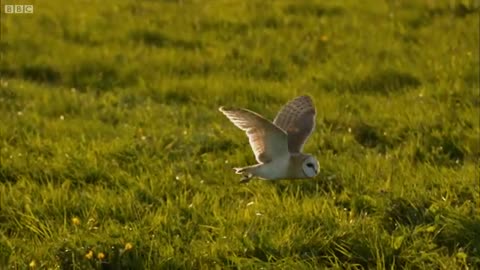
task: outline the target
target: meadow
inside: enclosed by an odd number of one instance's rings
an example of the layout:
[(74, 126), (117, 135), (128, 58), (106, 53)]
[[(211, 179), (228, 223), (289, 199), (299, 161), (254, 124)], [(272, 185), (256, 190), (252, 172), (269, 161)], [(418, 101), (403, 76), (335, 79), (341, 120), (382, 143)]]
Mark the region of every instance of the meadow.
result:
[[(4, 14), (3, 5), (18, 2), (2, 0), (0, 55), (0, 269), (480, 269), (480, 172), (479, 1), (354, 0), (336, 1), (304, 0), (216, 0), (208, 1), (182, 0), (146, 1), (122, 0), (22, 1), (34, 5), (34, 14)], [(254, 181), (242, 185), (231, 168), (255, 163), (247, 137), (217, 110), (222, 105), (248, 108), (272, 119), (286, 101), (303, 94), (311, 95), (317, 108), (316, 129), (303, 150), (318, 157), (322, 172), (312, 180)]]

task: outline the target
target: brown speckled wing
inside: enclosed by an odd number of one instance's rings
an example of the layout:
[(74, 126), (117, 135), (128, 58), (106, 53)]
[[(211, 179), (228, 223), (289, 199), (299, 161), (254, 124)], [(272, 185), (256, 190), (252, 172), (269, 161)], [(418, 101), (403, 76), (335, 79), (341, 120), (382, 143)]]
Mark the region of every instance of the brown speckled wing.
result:
[(300, 96), (288, 102), (278, 113), (273, 123), (288, 133), (288, 148), (290, 153), (298, 153), (302, 151), (303, 146), (310, 135), (313, 131), (315, 126), (315, 119), (316, 111), (312, 99), (308, 96)]

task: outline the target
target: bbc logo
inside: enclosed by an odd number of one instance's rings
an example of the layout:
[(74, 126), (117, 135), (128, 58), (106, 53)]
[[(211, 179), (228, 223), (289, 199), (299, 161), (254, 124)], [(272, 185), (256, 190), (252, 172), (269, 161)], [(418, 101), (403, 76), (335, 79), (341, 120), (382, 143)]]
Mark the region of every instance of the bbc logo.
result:
[(5, 5), (4, 8), (5, 13), (10, 14), (21, 14), (26, 13), (24, 14), (29, 14), (33, 13), (34, 8), (33, 5)]

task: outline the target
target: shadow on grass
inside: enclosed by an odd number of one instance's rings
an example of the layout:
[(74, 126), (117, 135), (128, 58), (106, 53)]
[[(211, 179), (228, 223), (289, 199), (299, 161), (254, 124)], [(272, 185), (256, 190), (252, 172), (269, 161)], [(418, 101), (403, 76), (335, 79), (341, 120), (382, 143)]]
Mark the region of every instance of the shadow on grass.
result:
[(0, 77), (5, 78), (14, 78), (19, 76), (18, 72), (14, 69), (5, 64), (1, 63), (0, 66)]
[(268, 60), (265, 63), (263, 59), (259, 60), (254, 59), (248, 64), (243, 63), (244, 67), (242, 68), (248, 77), (251, 77), (255, 79), (260, 79), (274, 81), (283, 81), (288, 78), (288, 62), (279, 58), (275, 58), (275, 57)]
[(273, 181), (265, 181), (269, 184), (274, 185), (276, 191), (279, 196), (286, 196), (284, 195), (290, 193), (298, 199), (322, 196), (329, 193), (339, 194), (345, 189), (343, 181), (337, 176), (330, 172), (322, 172), (314, 179), (301, 179), (295, 180)]
[(434, 125), (432, 126), (422, 127), (419, 136), (420, 143), (417, 145), (413, 157), (413, 162), (426, 163), (431, 163), (442, 166), (453, 167), (462, 165), (467, 154), (465, 149), (464, 149), (469, 142), (468, 141), (456, 136), (448, 135), (453, 133), (451, 131), (447, 131), (442, 125)]
[[(10, 244), (7, 244), (6, 240), (2, 240), (4, 239), (0, 240), (0, 265), (6, 266), (8, 263), (13, 252), (13, 249)], [(0, 222), (3, 222), (2, 217), (0, 214)]]
[(163, 98), (165, 103), (168, 104), (174, 105), (179, 104), (187, 104), (191, 102), (192, 101), (192, 97), (191, 92), (193, 92), (186, 89), (181, 89), (177, 88), (175, 89), (169, 89), (164, 92)]
[[(363, 269), (368, 269), (375, 268), (376, 264), (376, 249), (374, 245), (365, 233), (358, 232), (347, 232), (340, 234), (329, 234), (319, 231), (307, 238), (298, 239), (294, 241), (287, 247), (282, 247), (274, 248), (271, 243), (258, 241), (243, 254), (236, 254), (240, 257), (255, 258), (261, 261), (270, 263), (279, 261), (286, 257), (296, 257), (302, 260), (308, 260), (313, 262), (318, 266), (331, 267), (348, 266), (353, 264)], [(394, 251), (390, 248), (388, 243), (384, 242), (385, 246), (384, 251), (384, 259), (386, 268), (396, 264), (402, 265), (400, 261), (396, 261), (394, 257)]]
[(195, 140), (199, 144), (197, 145), (201, 145), (197, 152), (198, 155), (202, 155), (208, 153), (224, 153), (238, 148), (240, 146), (235, 142), (234, 141), (227, 139), (221, 139), (207, 138), (200, 136), (199, 138)]
[(291, 4), (282, 9), (285, 14), (299, 16), (312, 16), (316, 17), (329, 16), (341, 15), (345, 12), (342, 8), (338, 7), (326, 7), (322, 5), (309, 2), (298, 4)]
[(45, 64), (26, 64), (17, 68), (7, 67), (0, 67), (0, 72), (1, 76), (9, 78), (19, 78), (32, 81), (38, 83), (42, 83), (54, 85), (66, 84), (82, 90), (90, 88), (98, 90), (109, 90), (118, 87), (126, 87), (136, 82), (133, 72), (121, 72), (116, 68), (116, 64), (109, 64), (96, 60), (86, 60), (73, 67), (74, 70), (62, 72), (52, 66)]
[(215, 33), (218, 35), (222, 35), (222, 37), (230, 37), (233, 35), (241, 35), (246, 34), (249, 28), (248, 24), (240, 22), (235, 22), (223, 20), (216, 20), (212, 21), (200, 21), (193, 26), (200, 31), (210, 31)]
[(444, 16), (448, 16), (456, 18), (463, 18), (469, 15), (477, 13), (480, 11), (480, 5), (473, 3), (476, 1), (470, 1), (470, 4), (465, 2), (456, 3), (454, 6), (449, 6), (424, 8), (422, 12), (417, 16), (407, 21), (407, 25), (415, 29), (429, 25), (433, 22), (435, 18)]
[(203, 48), (203, 44), (197, 40), (193, 41), (173, 38), (166, 35), (160, 32), (151, 30), (138, 30), (129, 34), (134, 41), (142, 43), (146, 45), (155, 47), (160, 48), (173, 48), (187, 50), (194, 50)]
[(385, 152), (389, 148), (393, 146), (392, 142), (377, 128), (368, 124), (360, 122), (354, 126), (352, 130), (355, 140), (360, 144), (365, 147), (370, 148), (378, 148), (381, 152)]
[(24, 64), (26, 65), (15, 68), (4, 66), (0, 67), (0, 74), (2, 77), (13, 78), (21, 78), (32, 81), (40, 83), (56, 84), (62, 82), (62, 75), (60, 71), (49, 65), (45, 64)]
[(52, 67), (51, 66), (38, 64), (39, 65), (32, 64), (33, 65), (28, 65), (24, 66), (22, 70), (22, 76), (26, 79), (39, 82), (43, 82), (55, 84), (61, 81), (61, 73)]
[[(364, 122), (360, 120), (345, 121), (334, 119), (323, 119), (324, 125), (334, 132), (344, 133), (351, 132), (356, 142), (364, 147), (374, 149), (381, 153), (385, 153), (389, 149), (399, 146), (405, 139), (406, 133), (403, 131), (393, 134), (389, 134), (385, 133), (385, 129), (380, 126), (375, 126)], [(338, 153), (338, 147), (332, 144), (331, 140), (326, 140), (322, 150), (330, 150), (334, 153)], [(356, 110), (353, 111), (355, 114)]]
[(1, 163), (0, 166), (0, 183), (13, 183), (17, 182), (20, 176), (19, 173), (10, 167), (4, 166)]
[(421, 85), (420, 79), (409, 73), (395, 70), (382, 70), (369, 75), (361, 79), (353, 81), (344, 81), (324, 82), (323, 87), (327, 90), (331, 91), (335, 90), (343, 92), (348, 92), (360, 94), (364, 93), (373, 94), (380, 94), (385, 95), (392, 92), (396, 92), (417, 87)]
[(130, 85), (135, 82), (135, 75), (131, 72), (120, 72), (115, 66), (117, 65), (110, 63), (110, 65), (99, 60), (85, 60), (73, 68), (70, 79), (71, 85), (80, 89), (86, 89), (91, 88), (101, 90), (108, 90), (117, 87), (125, 87)]
[(430, 203), (424, 202), (414, 202), (401, 198), (395, 198), (390, 201), (384, 214), (383, 219), (383, 224), (385, 229), (391, 233), (400, 225), (409, 226), (414, 226), (431, 223), (434, 221), (434, 217), (428, 210)]
[(442, 218), (440, 222), (443, 226), (438, 235), (434, 240), (438, 245), (445, 246), (448, 250), (450, 254), (454, 254), (459, 249), (471, 256), (467, 257), (472, 266), (480, 267), (480, 218), (477, 216), (463, 216), (455, 213), (451, 213)]
[(175, 87), (151, 90), (149, 95), (155, 103), (165, 104), (174, 106), (190, 104), (195, 103), (199, 100), (204, 89), (199, 86), (195, 88), (188, 86), (175, 86)]

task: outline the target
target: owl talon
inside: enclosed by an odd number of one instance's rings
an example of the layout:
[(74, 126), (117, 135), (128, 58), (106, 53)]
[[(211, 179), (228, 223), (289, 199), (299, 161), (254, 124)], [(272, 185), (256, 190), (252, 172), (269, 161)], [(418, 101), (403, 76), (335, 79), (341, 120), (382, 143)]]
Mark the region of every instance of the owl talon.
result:
[(245, 184), (249, 182), (253, 176), (250, 174), (248, 175), (242, 175), (244, 176), (240, 179), (240, 183), (242, 184)]

